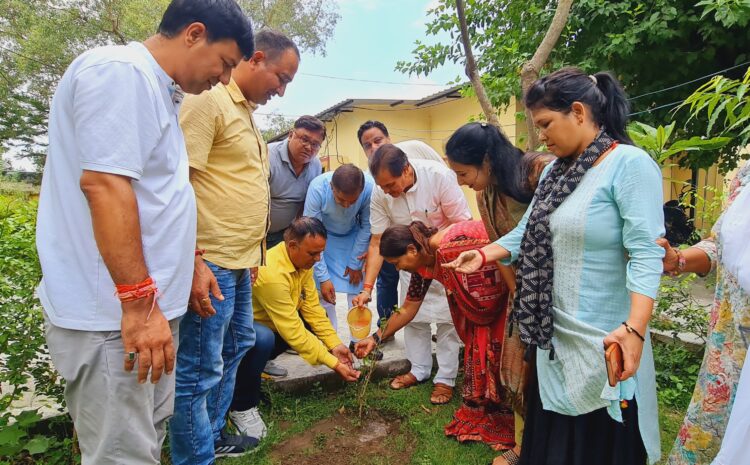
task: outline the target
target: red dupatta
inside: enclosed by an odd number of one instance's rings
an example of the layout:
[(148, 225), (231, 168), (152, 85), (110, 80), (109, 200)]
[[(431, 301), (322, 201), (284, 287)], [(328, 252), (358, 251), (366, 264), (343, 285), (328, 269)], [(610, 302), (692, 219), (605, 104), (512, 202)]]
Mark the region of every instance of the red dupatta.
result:
[(442, 267), (441, 265), (455, 260), (461, 252), (480, 248), (489, 243), (489, 239), (482, 223), (478, 221), (469, 221), (453, 225), (443, 238), (436, 254), (436, 265), (434, 276), (446, 289), (452, 317), (458, 334), (466, 346), (464, 359), (465, 367), (464, 397), (480, 403), (488, 401), (499, 402), (500, 398), (498, 393), (501, 353), (505, 327), (508, 290), (495, 263), (488, 263), (475, 272), (467, 274), (459, 273)]
[(452, 317), (457, 333), (465, 344), (464, 361), (463, 405), (455, 412), (453, 420), (445, 427), (446, 435), (455, 437), (460, 441), (483, 441), (497, 451), (514, 446), (514, 416), (500, 389), (500, 370), (502, 347), (505, 329), (508, 290), (495, 263), (486, 264), (474, 273), (462, 274), (443, 268), (442, 264), (452, 261), (463, 251), (478, 249), (489, 243), (483, 223), (476, 221), (469, 221), (454, 225), (446, 232), (436, 253), (436, 265), (432, 277), (442, 283), (445, 288)]

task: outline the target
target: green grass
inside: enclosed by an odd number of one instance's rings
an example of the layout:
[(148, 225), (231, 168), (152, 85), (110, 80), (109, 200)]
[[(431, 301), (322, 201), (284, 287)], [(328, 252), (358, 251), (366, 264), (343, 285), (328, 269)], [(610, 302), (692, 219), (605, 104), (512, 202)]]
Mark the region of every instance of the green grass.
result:
[[(372, 384), (368, 396), (368, 406), (386, 414), (403, 418), (402, 428), (412, 434), (410, 439), (406, 436), (395, 436), (387, 438), (395, 448), (406, 448), (405, 440), (414, 440), (417, 444), (411, 463), (416, 465), (437, 464), (449, 464), (484, 465), (491, 462), (497, 454), (484, 444), (461, 444), (444, 436), (443, 428), (451, 419), (454, 411), (460, 405), (457, 395), (449, 405), (433, 406), (429, 401), (432, 385), (425, 383), (407, 390), (395, 391), (388, 388), (388, 379)], [(339, 392), (327, 393), (316, 387), (309, 394), (292, 396), (275, 392), (270, 392), (272, 408), (262, 408), (262, 414), (269, 428), (269, 435), (254, 453), (245, 457), (220, 461), (221, 465), (272, 464), (270, 453), (274, 446), (288, 438), (300, 433), (318, 421), (331, 416), (343, 407), (352, 417), (356, 417), (357, 405), (355, 388), (350, 386)]]
[[(386, 441), (392, 441), (393, 447), (405, 447), (404, 440), (416, 441), (416, 449), (411, 461), (412, 465), (441, 464), (484, 465), (490, 463), (497, 454), (484, 444), (476, 443), (460, 444), (444, 435), (443, 428), (450, 420), (460, 401), (457, 394), (449, 405), (435, 407), (428, 402), (432, 387), (429, 382), (407, 390), (395, 391), (388, 388), (386, 380), (371, 385), (368, 405), (386, 414), (403, 417), (403, 427), (411, 436), (391, 436)], [(318, 421), (333, 415), (343, 407), (351, 416), (356, 416), (357, 405), (355, 389), (351, 386), (341, 391), (329, 393), (315, 387), (305, 395), (292, 395), (270, 392), (272, 407), (262, 408), (262, 414), (269, 427), (269, 435), (254, 453), (246, 457), (221, 460), (219, 465), (269, 465), (273, 463), (270, 454), (275, 445), (304, 431)], [(662, 436), (662, 449), (665, 456), (671, 447), (682, 420), (683, 410), (660, 405), (660, 420)]]
[(670, 451), (673, 445), (678, 432), (682, 424), (685, 411), (674, 407), (660, 405), (659, 410), (659, 415), (661, 435), (662, 454), (662, 458), (657, 465), (665, 465), (667, 462), (666, 458)]

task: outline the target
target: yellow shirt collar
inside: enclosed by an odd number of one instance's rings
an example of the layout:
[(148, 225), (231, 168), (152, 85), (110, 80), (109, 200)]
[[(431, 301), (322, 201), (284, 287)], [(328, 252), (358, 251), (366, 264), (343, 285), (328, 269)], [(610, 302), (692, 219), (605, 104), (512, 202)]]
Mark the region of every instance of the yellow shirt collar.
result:
[(226, 87), (227, 91), (232, 99), (234, 103), (243, 103), (247, 104), (250, 108), (251, 113), (257, 108), (257, 104), (246, 99), (236, 82), (232, 77), (229, 84)]
[(269, 259), (274, 258), (276, 262), (279, 267), (279, 272), (293, 273), (298, 271), (292, 262), (290, 258), (286, 247), (285, 242), (282, 242), (268, 251)]

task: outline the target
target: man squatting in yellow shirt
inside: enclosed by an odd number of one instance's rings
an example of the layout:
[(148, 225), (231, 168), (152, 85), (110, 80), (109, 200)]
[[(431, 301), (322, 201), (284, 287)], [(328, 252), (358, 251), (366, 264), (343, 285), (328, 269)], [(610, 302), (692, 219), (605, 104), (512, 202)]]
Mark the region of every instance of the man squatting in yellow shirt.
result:
[(313, 365), (324, 364), (339, 374), (344, 380), (352, 382), (359, 378), (360, 372), (353, 369), (353, 355), (339, 338), (319, 301), (312, 268), (319, 261), (326, 244), (327, 235), (325, 227), (319, 219), (308, 217), (300, 217), (292, 222), (284, 234), (284, 241), (268, 251), (266, 265), (259, 267), (258, 276), (253, 286), (252, 297), (256, 338), (274, 337), (274, 344), (259, 344), (255, 347), (267, 347), (272, 350), (262, 353), (258, 350), (253, 354), (252, 369), (241, 370), (237, 375), (234, 396), (231, 410), (246, 410), (258, 405), (260, 398), (261, 374), (267, 361), (292, 348), (306, 361)]

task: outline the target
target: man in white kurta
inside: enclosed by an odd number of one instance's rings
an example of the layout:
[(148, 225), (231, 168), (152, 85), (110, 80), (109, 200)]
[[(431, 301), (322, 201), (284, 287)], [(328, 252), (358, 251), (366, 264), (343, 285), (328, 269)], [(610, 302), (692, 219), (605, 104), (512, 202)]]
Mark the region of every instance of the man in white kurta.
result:
[[(383, 260), (379, 253), (380, 236), (391, 225), (408, 225), (413, 221), (421, 221), (427, 225), (441, 229), (457, 222), (469, 220), (471, 216), (467, 202), (456, 180), (455, 174), (442, 163), (425, 160), (410, 160), (400, 148), (387, 144), (379, 148), (370, 160), (371, 172), (378, 186), (373, 190), (371, 205), (371, 238), (362, 300), (369, 299), (368, 283), (373, 284)], [(437, 327), (437, 352), (438, 370), (433, 383), (454, 386), (458, 367), (458, 356), (460, 341), (455, 331), (448, 307), (444, 287), (434, 280), (419, 312), (414, 319), (405, 329), (406, 354), (412, 366), (410, 372), (419, 383), (430, 378), (432, 367), (430, 323), (435, 323)], [(402, 301), (410, 278), (409, 273), (401, 272)]]

